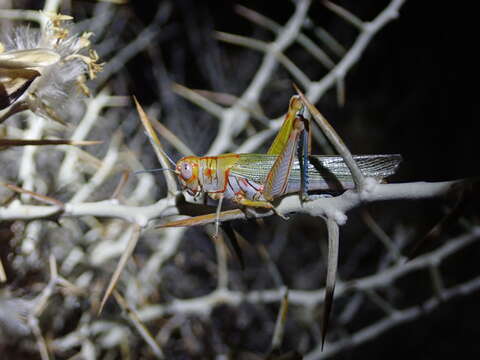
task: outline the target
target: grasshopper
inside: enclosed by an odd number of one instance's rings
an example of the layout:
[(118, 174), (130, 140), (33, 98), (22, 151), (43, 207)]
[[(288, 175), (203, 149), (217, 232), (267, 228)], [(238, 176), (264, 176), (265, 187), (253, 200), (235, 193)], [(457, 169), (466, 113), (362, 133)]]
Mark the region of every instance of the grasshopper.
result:
[[(241, 206), (274, 209), (271, 201), (286, 194), (300, 192), (303, 201), (309, 199), (308, 191), (336, 192), (354, 188), (353, 178), (342, 157), (334, 156), (310, 155), (310, 142), (309, 123), (304, 116), (305, 106), (298, 95), (294, 95), (290, 100), (288, 111), (278, 133), (266, 154), (242, 154), (230, 153), (213, 156), (190, 156), (181, 158), (177, 163), (174, 170), (183, 188), (191, 195), (195, 197), (204, 192), (211, 198), (219, 201), (216, 216), (216, 223), (218, 229), (219, 216), (223, 199), (227, 199)], [(380, 181), (394, 173), (402, 159), (399, 154), (388, 154), (384, 155), (357, 155), (353, 157), (364, 176), (373, 177)], [(194, 225), (193, 218), (188, 223)]]
[[(218, 202), (215, 220), (217, 236), (223, 198), (242, 206), (271, 209), (278, 213), (271, 202), (288, 193), (300, 193), (302, 201), (309, 201), (309, 191), (334, 192), (355, 188), (356, 184), (349, 167), (341, 156), (323, 156), (310, 154), (310, 123), (304, 116), (306, 108), (312, 113), (318, 110), (299, 92), (300, 96), (292, 96), (286, 116), (278, 133), (266, 154), (243, 154), (229, 153), (216, 156), (188, 156), (180, 159), (175, 165), (175, 169), (165, 169), (175, 172), (183, 188), (194, 197), (204, 193)], [(402, 159), (400, 154), (385, 154), (383, 155), (354, 155), (353, 158), (362, 174), (367, 177), (372, 177), (381, 182), (387, 177), (394, 174)], [(322, 325), (322, 349), (324, 343), (334, 292), (338, 250), (338, 243), (334, 246), (332, 240), (332, 254), (328, 260), (324, 313), (324, 321)], [(212, 214), (168, 223), (160, 227), (187, 226), (201, 224), (207, 217), (212, 220)], [(239, 247), (231, 239), (240, 260)]]

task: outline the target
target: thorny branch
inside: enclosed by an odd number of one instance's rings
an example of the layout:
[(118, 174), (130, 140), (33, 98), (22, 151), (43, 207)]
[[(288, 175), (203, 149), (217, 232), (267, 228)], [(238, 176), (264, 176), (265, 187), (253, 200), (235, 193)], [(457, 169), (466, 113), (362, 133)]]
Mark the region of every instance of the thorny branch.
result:
[[(356, 175), (357, 188), (334, 197), (317, 199), (303, 203), (296, 194), (286, 196), (274, 203), (278, 212), (307, 214), (327, 219), (330, 252), (325, 290), (320, 283), (308, 279), (311, 290), (304, 290), (302, 273), (285, 285), (279, 270), (264, 272), (248, 262), (243, 276), (254, 278), (250, 283), (242, 281), (234, 269), (228, 270), (231, 255), (221, 237), (216, 238), (210, 260), (204, 249), (200, 254), (192, 244), (202, 239), (183, 228), (153, 229), (154, 225), (169, 221), (172, 216), (187, 215), (171, 173), (166, 173), (169, 195), (160, 195), (152, 175), (144, 174), (126, 180), (124, 173), (143, 169), (146, 153), (153, 153), (129, 99), (130, 92), (124, 91), (132, 76), (123, 70), (130, 60), (144, 50), (159, 47), (153, 42), (169, 22), (174, 4), (167, 1), (151, 22), (131, 40), (126, 33), (115, 52), (108, 29), (118, 29), (115, 13), (120, 10), (113, 5), (96, 4), (88, 21), (102, 32), (98, 41), (111, 55), (112, 61), (97, 81), (99, 91), (81, 105), (69, 105), (69, 125), (64, 129), (32, 113), (21, 113), (2, 122), (0, 132), (25, 141), (23, 149), (0, 150), (0, 161), (16, 163), (15, 168), (0, 172), (0, 181), (19, 191), (15, 194), (6, 188), (0, 191), (0, 224), (17, 229), (8, 245), (17, 247), (14, 261), (0, 261), (0, 281), (27, 274), (46, 258), (43, 252), (47, 249), (50, 274), (44, 277), (45, 287), (32, 286), (29, 291), (37, 294), (32, 301), (26, 301), (20, 292), (9, 284), (0, 296), (0, 347), (5, 340), (4, 332), (12, 339), (31, 333), (42, 360), (56, 355), (94, 359), (102, 352), (131, 358), (141, 353), (146, 343), (155, 358), (165, 358), (175, 348), (173, 333), (178, 332), (186, 352), (204, 355), (203, 343), (213, 344), (210, 352), (227, 355), (230, 345), (213, 320), (220, 306), (232, 308), (237, 316), (245, 304), (253, 304), (251, 317), (260, 316), (269, 328), (265, 351), (281, 349), (281, 343), (294, 336), (288, 325), (290, 321), (306, 327), (302, 334), (311, 343), (301, 349), (307, 359), (326, 358), (376, 338), (392, 327), (418, 319), (450, 299), (472, 293), (480, 288), (479, 276), (446, 287), (441, 265), (461, 251), (478, 243), (479, 227), (468, 223), (463, 234), (409, 262), (402, 261), (401, 253), (406, 243), (414, 237), (402, 227), (398, 228), (390, 241), (380, 227), (375, 232), (389, 245), (387, 252), (379, 261), (379, 270), (359, 278), (334, 281), (337, 266), (339, 226), (347, 223), (346, 213), (354, 208), (378, 201), (423, 199), (443, 196), (469, 184), (468, 180), (384, 184)], [(262, 61), (240, 95), (220, 94), (215, 98), (160, 77), (156, 80), (197, 105), (216, 118), (218, 129), (206, 153), (214, 154), (230, 151), (255, 151), (270, 139), (281, 124), (282, 117), (267, 122), (260, 104), (281, 65), (303, 86), (308, 100), (315, 104), (336, 84), (340, 103), (344, 102), (345, 78), (377, 33), (398, 16), (404, 0), (393, 0), (371, 21), (364, 21), (350, 11), (330, 2), (324, 2), (328, 8), (359, 33), (351, 46), (345, 49), (323, 29), (315, 25), (314, 29), (327, 46), (326, 50), (305, 33), (307, 18), (310, 24), (314, 16), (309, 0), (296, 1), (289, 20), (280, 24), (250, 9), (238, 6), (238, 12), (252, 22), (273, 32), (275, 38), (271, 42), (217, 31), (220, 40), (251, 48), (262, 54)], [(336, 300), (347, 299), (339, 323), (351, 321), (367, 298), (385, 313), (384, 317), (346, 336), (339, 324), (335, 324), (322, 352), (324, 336), (311, 336), (329, 313), (318, 316), (318, 307), (328, 308), (325, 298), (326, 291)], [(396, 307), (394, 285), (397, 280), (419, 271), (429, 272), (433, 297), (417, 302), (423, 306)], [(296, 42), (326, 70), (326, 75), (312, 80), (286, 53)], [(48, 137), (53, 142), (63, 130), (74, 143), (96, 139), (106, 142), (85, 150), (75, 147), (33, 147), (31, 142)], [(34, 10), (0, 9), (0, 18), (35, 22), (46, 28), (45, 18)], [(222, 212), (221, 221), (272, 216), (272, 212), (234, 210)], [(150, 119), (160, 136), (185, 152), (192, 152), (181, 140), (183, 134), (165, 133), (166, 126), (155, 126), (156, 119)], [(281, 233), (269, 244), (271, 253), (282, 254), (289, 241)], [(79, 306), (84, 306), (80, 320), (66, 332), (64, 322)], [(131, 324), (131, 328), (119, 320), (118, 307), (111, 308), (107, 300), (111, 292)], [(340, 138), (333, 132), (330, 141), (348, 163), (349, 149), (339, 150)], [(194, 277), (199, 255), (208, 281), (200, 281)], [(44, 11), (58, 12), (60, 1), (46, 1)], [(278, 314), (268, 315), (264, 307), (269, 304), (282, 305)], [(173, 104), (162, 103), (160, 121), (171, 112)], [(41, 322), (42, 316), (50, 316), (53, 311), (58, 320), (46, 326)], [(103, 308), (111, 316), (109, 320), (93, 315)], [(164, 168), (169, 166), (159, 147), (157, 154)], [(54, 199), (53, 205), (38, 205), (38, 199)], [(286, 318), (286, 289), (288, 285), (288, 304), (292, 309)], [(214, 222), (214, 216), (205, 215), (203, 225)], [(229, 102), (217, 104), (220, 95), (229, 96)], [(243, 251), (250, 249), (245, 241), (239, 241)], [(110, 260), (120, 257), (115, 271)], [(377, 295), (384, 289), (391, 289), (391, 294)], [(319, 277), (318, 264), (315, 260), (315, 278)], [(362, 254), (351, 253), (352, 262)], [(355, 162), (348, 165), (355, 174)], [(161, 58), (152, 63), (165, 65)], [(279, 267), (287, 265), (274, 258)], [(195, 209), (206, 210), (202, 204)]]

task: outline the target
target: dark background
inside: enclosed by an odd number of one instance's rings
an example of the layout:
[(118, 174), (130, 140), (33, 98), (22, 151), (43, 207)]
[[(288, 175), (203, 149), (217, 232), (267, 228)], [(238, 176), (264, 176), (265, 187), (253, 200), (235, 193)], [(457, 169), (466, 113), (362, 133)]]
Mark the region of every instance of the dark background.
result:
[[(479, 168), (475, 147), (479, 127), (474, 119), (477, 57), (475, 48), (476, 38), (473, 31), (474, 11), (464, 4), (460, 7), (448, 2), (407, 1), (401, 10), (400, 17), (381, 30), (367, 48), (361, 60), (347, 76), (347, 101), (343, 108), (336, 106), (334, 90), (330, 90), (318, 106), (343, 135), (354, 152), (368, 151), (372, 142), (381, 144), (381, 152), (400, 152), (406, 158), (400, 173), (401, 180), (442, 180), (477, 175)], [(237, 74), (228, 73), (231, 69), (216, 56), (210, 47), (213, 30), (267, 38), (268, 32), (255, 27), (235, 13), (234, 6), (239, 3), (281, 23), (288, 19), (293, 7), (289, 1), (268, 2), (246, 1), (203, 1), (181, 0), (175, 2), (172, 19), (175, 28), (174, 35), (166, 43), (164, 54), (166, 66), (173, 73), (174, 80), (192, 88), (201, 88), (223, 92), (238, 92), (251, 76), (255, 68), (245, 67), (235, 68)], [(348, 45), (353, 41), (356, 32), (321, 6), (321, 1), (314, 1), (310, 15), (317, 25), (325, 26)], [(359, 1), (336, 1), (362, 19), (372, 19), (388, 2), (382, 0), (357, 2)], [(156, 4), (133, 2), (136, 14), (147, 23), (156, 12)], [(184, 47), (181, 62), (184, 67), (180, 74), (176, 72), (179, 60), (171, 49), (172, 43), (177, 47)], [(351, 130), (354, 120), (370, 123), (372, 132)], [(299, 67), (308, 74), (322, 74), (314, 69), (319, 66), (311, 60)], [(231, 45), (225, 45), (221, 48), (230, 56), (241, 54), (240, 50)], [(146, 97), (153, 93), (144, 87), (134, 89)], [(219, 76), (209, 76), (208, 66), (214, 67)], [(295, 50), (286, 53), (295, 59)], [(147, 69), (142, 69), (145, 77), (149, 77)]]
[[(439, 181), (480, 175), (476, 110), (478, 57), (475, 53), (478, 42), (477, 32), (474, 28), (476, 12), (463, 3), (415, 1), (411, 0), (402, 7), (400, 17), (386, 26), (371, 42), (359, 63), (349, 73), (346, 80), (347, 98), (344, 108), (337, 106), (334, 90), (330, 90), (317, 105), (342, 136), (354, 153), (401, 153), (405, 159), (394, 181)], [(230, 45), (220, 45), (231, 63), (223, 63), (211, 43), (211, 33), (213, 29), (265, 39), (271, 39), (266, 31), (253, 27), (234, 12), (235, 1), (207, 1), (182, 0), (175, 3), (172, 21), (178, 27), (174, 34), (175, 41), (166, 43), (164, 55), (165, 64), (177, 81), (189, 87), (239, 94), (251, 77), (260, 61), (255, 55)], [(403, 359), (407, 356), (419, 359), (458, 355), (461, 349), (470, 355), (480, 355), (480, 350), (474, 345), (478, 339), (479, 293), (443, 304), (422, 320), (400, 326), (388, 331), (374, 341), (361, 346), (348, 355), (340, 355), (335, 358), (346, 359), (361, 357)], [(419, 219), (420, 234), (428, 230), (441, 215), (442, 202), (428, 202), (397, 205), (400, 215)], [(356, 33), (314, 0), (310, 14), (316, 23), (326, 27), (348, 46), (352, 42)], [(265, 2), (251, 1), (238, 1), (240, 3), (282, 23), (291, 15), (292, 7), (288, 1)], [(373, 19), (388, 1), (350, 1), (335, 1), (363, 19)], [(302, 57), (300, 50), (294, 47), (287, 52), (308, 75), (321, 76), (318, 64)], [(264, 98), (267, 109), (272, 109), (272, 115), (277, 116), (285, 109), (286, 100), (292, 93), (287, 84), (283, 86), (279, 102)], [(479, 273), (476, 261), (466, 257), (458, 259), (458, 272)], [(146, 22), (150, 20), (156, 5), (134, 4), (137, 15)], [(476, 202), (467, 207), (465, 214), (478, 216), (478, 206)], [(229, 57), (246, 56), (251, 63), (236, 62)], [(134, 87), (146, 98), (152, 93), (147, 88)], [(208, 71), (208, 67), (215, 67), (215, 77)], [(185, 68), (177, 73), (179, 60)], [(174, 47), (182, 48), (180, 55), (174, 51)], [(148, 70), (142, 73), (148, 83)], [(236, 67), (230, 64), (242, 64)]]

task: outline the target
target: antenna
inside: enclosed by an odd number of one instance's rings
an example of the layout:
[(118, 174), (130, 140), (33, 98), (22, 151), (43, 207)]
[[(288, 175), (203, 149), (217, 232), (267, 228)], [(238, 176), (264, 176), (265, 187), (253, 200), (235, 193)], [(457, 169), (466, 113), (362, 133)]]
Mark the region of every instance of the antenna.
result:
[(163, 149), (161, 146), (159, 146), (157, 147), (154, 141), (150, 138), (149, 133), (145, 131), (145, 134), (149, 140), (153, 147), (160, 151), (169, 161), (175, 168), (176, 166), (176, 164), (170, 157)]
[(175, 173), (176, 174), (178, 173), (177, 170), (169, 168), (157, 168), (153, 169), (139, 170), (132, 173), (135, 175), (137, 175), (143, 173), (151, 173), (165, 171), (171, 171)]
[(176, 164), (170, 157), (163, 149), (160, 149), (160, 150), (170, 162), (175, 168), (176, 166)]

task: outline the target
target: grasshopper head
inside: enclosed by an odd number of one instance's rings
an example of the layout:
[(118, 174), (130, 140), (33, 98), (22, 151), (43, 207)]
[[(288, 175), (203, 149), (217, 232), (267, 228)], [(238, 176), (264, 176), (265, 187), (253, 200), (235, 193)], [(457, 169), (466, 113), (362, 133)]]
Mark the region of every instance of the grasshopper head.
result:
[(176, 172), (178, 176), (181, 183), (182, 187), (188, 191), (190, 195), (196, 195), (201, 189), (201, 185), (199, 184), (198, 171), (199, 165), (198, 158), (191, 156), (185, 157), (179, 160), (176, 165)]

